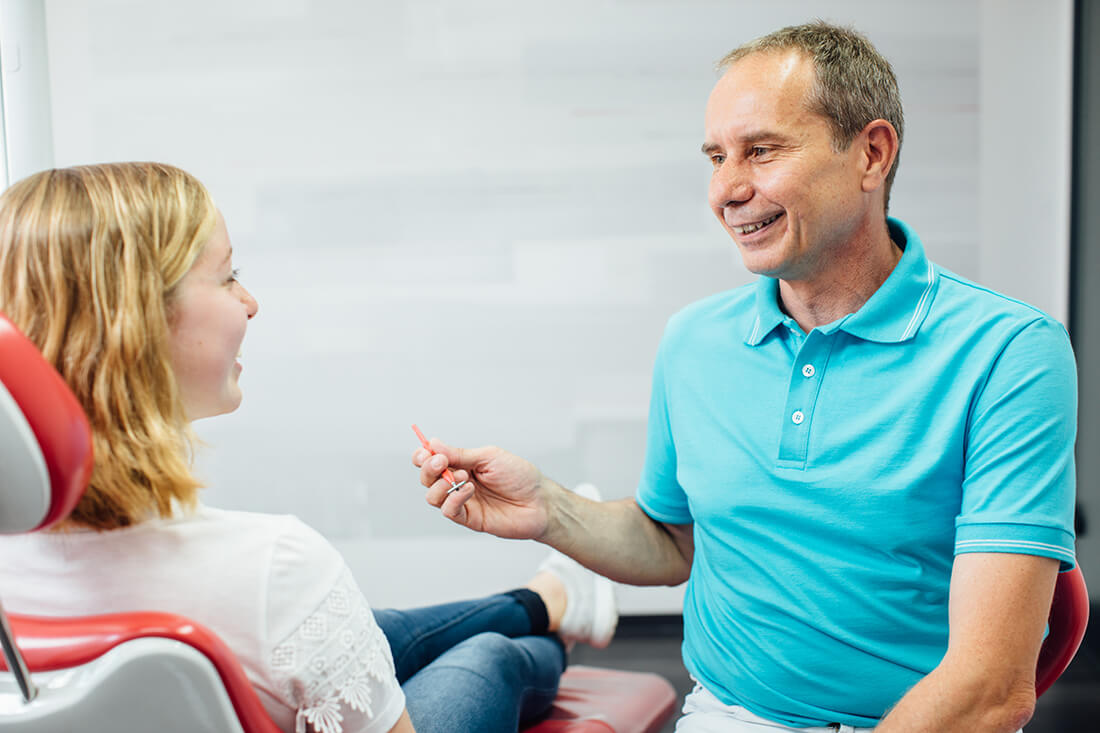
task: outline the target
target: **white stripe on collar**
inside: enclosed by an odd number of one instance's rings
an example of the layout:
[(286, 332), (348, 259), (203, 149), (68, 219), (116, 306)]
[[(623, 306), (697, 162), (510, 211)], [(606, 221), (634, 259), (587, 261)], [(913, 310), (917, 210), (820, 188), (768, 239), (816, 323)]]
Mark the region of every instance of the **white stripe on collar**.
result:
[(928, 283), (922, 294), (922, 295), (901, 340), (905, 340), (909, 338), (915, 330), (920, 316), (931, 293), (934, 280), (934, 271), (932, 262), (928, 261)]

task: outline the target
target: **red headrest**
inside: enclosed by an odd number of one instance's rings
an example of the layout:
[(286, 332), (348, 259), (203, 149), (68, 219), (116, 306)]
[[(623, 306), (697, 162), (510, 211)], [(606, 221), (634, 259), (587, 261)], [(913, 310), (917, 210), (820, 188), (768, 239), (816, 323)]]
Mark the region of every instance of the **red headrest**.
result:
[(7, 318), (0, 314), (0, 533), (8, 534), (45, 528), (68, 516), (83, 494), (91, 473), (93, 462), (91, 430), (83, 410), (64, 381), (33, 344)]

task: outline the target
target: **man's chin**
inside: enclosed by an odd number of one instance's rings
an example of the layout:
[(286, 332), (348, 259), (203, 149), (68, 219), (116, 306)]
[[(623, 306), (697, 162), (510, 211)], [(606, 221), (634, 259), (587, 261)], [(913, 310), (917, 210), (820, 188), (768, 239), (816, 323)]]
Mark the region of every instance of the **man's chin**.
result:
[(766, 256), (766, 253), (760, 252), (747, 252), (745, 248), (740, 248), (740, 251), (742, 263), (746, 270), (755, 275), (776, 278), (778, 278), (782, 270), (782, 263), (778, 262), (772, 257)]

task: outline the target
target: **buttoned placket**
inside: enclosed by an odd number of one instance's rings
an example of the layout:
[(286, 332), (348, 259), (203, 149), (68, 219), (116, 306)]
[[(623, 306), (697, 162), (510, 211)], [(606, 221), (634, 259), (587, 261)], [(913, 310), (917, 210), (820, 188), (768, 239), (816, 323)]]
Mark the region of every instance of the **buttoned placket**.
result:
[(782, 418), (777, 467), (805, 469), (813, 417), (830, 354), (836, 339), (837, 331), (827, 334), (815, 329), (800, 339), (801, 333), (790, 328), (790, 334), (796, 347), (789, 380), (787, 397)]

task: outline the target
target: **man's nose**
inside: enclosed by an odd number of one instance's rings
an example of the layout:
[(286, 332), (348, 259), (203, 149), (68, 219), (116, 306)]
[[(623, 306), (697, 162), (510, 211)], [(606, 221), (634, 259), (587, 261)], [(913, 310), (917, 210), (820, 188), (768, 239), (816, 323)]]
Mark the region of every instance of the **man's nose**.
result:
[(742, 166), (726, 161), (715, 171), (712, 177), (709, 190), (710, 205), (714, 210), (745, 203), (752, 198), (753, 188), (747, 172)]

